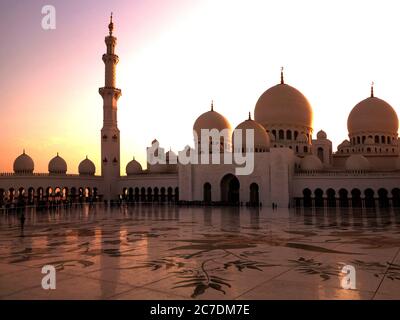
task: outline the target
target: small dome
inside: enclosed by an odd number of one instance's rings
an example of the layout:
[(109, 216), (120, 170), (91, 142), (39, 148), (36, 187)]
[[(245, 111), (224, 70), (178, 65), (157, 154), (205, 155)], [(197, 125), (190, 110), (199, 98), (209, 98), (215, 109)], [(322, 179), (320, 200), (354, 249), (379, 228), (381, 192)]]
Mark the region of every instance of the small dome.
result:
[(51, 159), (48, 165), (48, 169), (49, 173), (54, 174), (65, 174), (67, 171), (67, 164), (64, 159), (59, 156), (57, 152), (56, 158), (55, 156), (53, 159)]
[[(235, 148), (239, 148), (239, 150), (243, 150), (247, 150), (246, 141), (246, 130), (253, 130), (254, 134), (254, 150), (252, 146), (253, 152), (264, 152), (269, 150), (270, 146), (270, 140), (269, 136), (264, 127), (255, 121), (251, 119), (249, 115), (249, 118), (241, 123), (236, 127), (232, 136), (233, 146)], [(241, 146), (234, 146), (234, 141), (235, 133), (241, 135), (242, 141)], [(241, 130), (241, 132), (237, 131), (235, 130)]]
[(317, 139), (321, 139), (322, 140), (327, 139), (327, 135), (325, 131), (321, 130), (317, 133)]
[(286, 84), (282, 83), (269, 89), (263, 93), (257, 101), (254, 113), (255, 120), (266, 128), (275, 125), (303, 126), (302, 127), (312, 128), (313, 114), (311, 106), (306, 97), (298, 90)]
[(385, 101), (372, 96), (362, 101), (355, 106), (350, 113), (348, 118), (347, 125), (349, 134), (351, 135), (368, 132), (377, 133), (387, 133), (397, 135), (399, 126), (399, 121), (395, 110)]
[(32, 174), (34, 170), (34, 163), (31, 157), (25, 153), (25, 149), (22, 154), (16, 158), (13, 165), (13, 169), (15, 173), (20, 174)]
[(86, 157), (87, 158), (80, 162), (78, 169), (79, 174), (82, 175), (94, 175), (96, 170), (94, 163)]
[(343, 148), (352, 146), (351, 145), (351, 144), (349, 140), (345, 140), (340, 144), (339, 144), (338, 148)]
[(300, 164), (300, 168), (305, 171), (318, 171), (323, 169), (323, 167), (322, 163), (320, 159), (314, 155), (307, 155), (301, 160)]
[(348, 158), (347, 159), (345, 165), (346, 170), (351, 171), (366, 171), (370, 169), (370, 164), (368, 159), (362, 155), (356, 154), (357, 155), (352, 155)]
[(365, 142), (363, 143), (367, 145), (371, 145), (375, 144), (374, 139), (373, 139), (370, 137), (369, 137), (367, 138), (366, 138)]
[(133, 158), (133, 160), (132, 160), (127, 164), (126, 169), (126, 173), (128, 176), (131, 175), (140, 174), (143, 172), (141, 164)]
[(297, 142), (308, 143), (308, 138), (306, 134), (304, 133), (302, 133), (298, 135), (296, 139)]
[[(216, 130), (221, 131), (227, 128), (230, 132), (231, 130), (231, 126), (229, 122), (224, 116), (217, 112), (213, 110), (213, 104), (210, 111), (204, 113), (198, 117), (194, 124), (193, 129), (197, 134), (200, 139), (201, 135), (201, 129), (209, 129), (207, 130), (218, 129)], [(229, 131), (229, 135), (231, 134)]]

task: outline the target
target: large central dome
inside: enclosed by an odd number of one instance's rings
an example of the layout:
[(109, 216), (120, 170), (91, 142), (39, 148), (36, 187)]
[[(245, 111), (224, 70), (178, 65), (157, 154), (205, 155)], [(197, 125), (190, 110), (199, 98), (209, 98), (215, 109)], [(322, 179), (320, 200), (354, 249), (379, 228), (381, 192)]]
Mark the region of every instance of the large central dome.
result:
[(300, 126), (310, 128), (312, 128), (313, 115), (311, 106), (306, 97), (298, 90), (286, 84), (281, 83), (265, 91), (258, 100), (255, 109), (255, 120), (267, 128), (276, 125), (283, 125)]

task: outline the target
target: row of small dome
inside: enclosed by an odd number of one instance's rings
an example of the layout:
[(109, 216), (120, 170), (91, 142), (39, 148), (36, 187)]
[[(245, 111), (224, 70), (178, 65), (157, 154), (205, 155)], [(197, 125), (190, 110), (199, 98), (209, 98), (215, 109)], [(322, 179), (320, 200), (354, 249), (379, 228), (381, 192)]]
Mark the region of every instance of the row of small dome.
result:
[[(311, 105), (305, 96), (298, 90), (284, 83), (282, 74), (281, 83), (268, 89), (261, 95), (256, 104), (254, 112), (254, 118), (256, 122), (266, 129), (276, 126), (299, 127), (312, 129), (313, 123), (313, 114)], [(360, 133), (373, 132), (392, 134), (397, 135), (399, 127), (399, 121), (396, 113), (392, 106), (383, 100), (374, 96), (373, 87), (371, 87), (371, 96), (357, 104), (351, 111), (348, 117), (347, 124), (349, 135), (355, 135)], [(212, 106), (211, 111), (202, 114), (195, 122), (193, 128), (199, 135), (200, 129), (217, 129), (219, 130), (232, 128), (229, 121), (222, 115), (214, 111)]]
[[(20, 174), (32, 174), (34, 170), (34, 161), (30, 156), (26, 154), (24, 149), (22, 154), (16, 158), (13, 165), (13, 169), (15, 173)], [(50, 174), (66, 174), (67, 170), (67, 164), (65, 160), (57, 154), (55, 157), (51, 159), (48, 165), (48, 170)], [(94, 163), (86, 157), (83, 161), (80, 162), (78, 169), (80, 175), (94, 175), (96, 170)]]
[[(22, 154), (16, 158), (13, 165), (13, 169), (16, 174), (32, 174), (34, 170), (34, 161), (24, 150)], [(48, 170), (50, 174), (66, 174), (67, 170), (67, 164), (65, 160), (57, 154), (55, 157), (51, 159), (48, 165)], [(78, 171), (80, 175), (94, 175), (96, 170), (94, 163), (87, 157), (82, 161), (81, 161), (78, 167)], [(134, 159), (128, 163), (126, 167), (126, 171), (127, 175), (131, 175), (140, 173), (143, 171), (140, 163)]]

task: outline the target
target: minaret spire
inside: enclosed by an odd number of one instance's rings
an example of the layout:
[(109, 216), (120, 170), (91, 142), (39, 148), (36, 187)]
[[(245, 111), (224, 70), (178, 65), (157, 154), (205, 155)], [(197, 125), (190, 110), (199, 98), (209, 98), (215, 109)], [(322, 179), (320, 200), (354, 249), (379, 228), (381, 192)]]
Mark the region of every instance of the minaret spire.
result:
[(374, 97), (374, 82), (372, 82), (371, 85), (371, 97)]
[(114, 30), (113, 17), (113, 12), (111, 12), (110, 17), (110, 22), (108, 26), (109, 31), (109, 35), (112, 36), (113, 28)]
[(281, 67), (281, 84), (284, 84), (284, 67)]

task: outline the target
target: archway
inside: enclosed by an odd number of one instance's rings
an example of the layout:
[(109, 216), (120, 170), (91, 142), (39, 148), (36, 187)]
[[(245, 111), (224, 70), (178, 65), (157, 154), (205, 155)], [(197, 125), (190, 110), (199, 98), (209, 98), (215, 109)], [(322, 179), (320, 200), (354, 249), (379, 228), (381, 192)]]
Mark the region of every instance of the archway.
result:
[(147, 190), (147, 201), (150, 202), (151, 202), (153, 197), (152, 196), (152, 191), (151, 187), (148, 187)]
[(394, 188), (392, 191), (392, 199), (393, 207), (400, 207), (400, 189), (398, 188)]
[(4, 189), (0, 189), (0, 207), (4, 205), (5, 190)]
[(321, 162), (324, 163), (324, 151), (322, 147), (319, 147), (317, 150), (317, 155)]
[(212, 195), (211, 190), (212, 192), (212, 188), (210, 183), (206, 182), (203, 186), (203, 199), (204, 203), (208, 204), (211, 203), (212, 199)]
[(312, 207), (312, 200), (311, 195), (312, 193), (310, 189), (307, 188), (303, 190), (303, 206), (306, 207)]
[(382, 188), (378, 190), (379, 204), (379, 205), (381, 208), (385, 208), (389, 207), (388, 191), (385, 189)]
[(68, 199), (69, 194), (69, 190), (68, 187), (64, 187), (62, 190), (62, 199), (63, 201), (67, 201)]
[(135, 191), (134, 196), (135, 202), (138, 202), (140, 198), (140, 191), (138, 187), (135, 187)]
[(77, 191), (75, 187), (72, 187), (71, 189), (71, 193), (70, 198), (72, 202), (75, 202), (77, 193)]
[[(131, 186), (127, 191), (127, 197), (129, 202), (132, 202), (133, 200), (133, 189)], [(125, 196), (126, 198), (126, 195)]]
[(259, 187), (257, 183), (252, 183), (250, 186), (250, 204), (258, 206), (259, 204)]
[(22, 187), (21, 186), (18, 190), (18, 202), (20, 205), (24, 204), (25, 200), (25, 189)]
[(365, 199), (365, 206), (368, 208), (373, 208), (375, 207), (375, 203), (374, 192), (372, 189), (369, 188), (364, 191)]
[(315, 207), (320, 208), (324, 207), (323, 190), (319, 188), (314, 191), (315, 199)]
[(171, 202), (173, 197), (172, 192), (173, 194), (173, 190), (172, 187), (168, 187), (167, 192), (167, 198), (168, 202)]
[(352, 197), (352, 207), (358, 208), (362, 207), (361, 192), (359, 189), (354, 189), (351, 191)]
[(84, 198), (84, 188), (82, 187), (81, 186), (78, 190), (79, 202), (82, 202)]
[(154, 190), (154, 201), (157, 202), (159, 201), (159, 191), (158, 187), (155, 187)]
[(33, 187), (30, 187), (28, 190), (28, 202), (29, 204), (33, 204), (34, 202), (35, 196), (34, 191), (35, 191)]
[(141, 202), (145, 202), (146, 200), (146, 191), (144, 187), (141, 188), (141, 194), (140, 192), (141, 196)]
[(240, 197), (239, 196), (240, 183), (236, 176), (232, 174), (227, 174), (222, 178), (221, 183), (221, 201), (230, 204), (239, 204)]
[(336, 207), (336, 197), (335, 190), (331, 188), (329, 188), (326, 193), (327, 195), (327, 206), (330, 207)]
[(97, 201), (98, 197), (98, 190), (95, 186), (93, 189), (92, 197), (93, 201)]
[(43, 200), (44, 190), (42, 187), (40, 187), (37, 189), (36, 196), (37, 201), (41, 201)]

